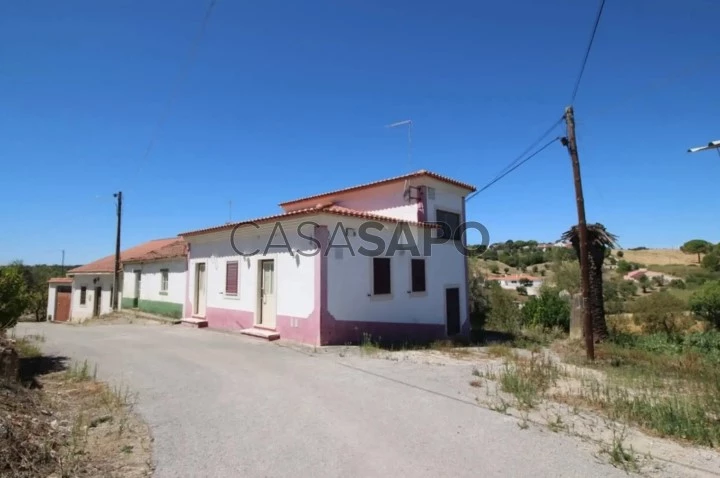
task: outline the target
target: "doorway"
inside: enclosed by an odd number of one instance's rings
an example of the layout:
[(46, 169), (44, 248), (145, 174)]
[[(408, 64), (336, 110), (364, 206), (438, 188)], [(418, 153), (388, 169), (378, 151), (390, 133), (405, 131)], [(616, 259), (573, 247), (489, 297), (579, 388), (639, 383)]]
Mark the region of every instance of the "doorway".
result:
[(58, 286), (56, 290), (55, 302), (54, 321), (65, 322), (69, 320), (72, 297), (72, 291), (70, 286)]
[(449, 287), (445, 289), (446, 324), (446, 331), (448, 336), (451, 337), (460, 333), (460, 289), (457, 287)]
[(258, 325), (264, 328), (275, 329), (276, 325), (276, 307), (274, 265), (274, 260), (259, 260), (258, 303), (260, 304), (258, 308), (259, 312), (257, 322)]
[(205, 317), (206, 309), (206, 263), (197, 263), (195, 267), (195, 290), (194, 296), (195, 300), (194, 309), (194, 315), (200, 317)]
[(102, 293), (102, 288), (100, 287), (96, 287), (95, 290), (93, 308), (93, 317), (97, 317), (99, 316), (101, 311)]
[(140, 270), (135, 270), (134, 273), (135, 279), (134, 283), (135, 287), (133, 302), (133, 308), (139, 308), (139, 301), (141, 289), (141, 284), (142, 274)]

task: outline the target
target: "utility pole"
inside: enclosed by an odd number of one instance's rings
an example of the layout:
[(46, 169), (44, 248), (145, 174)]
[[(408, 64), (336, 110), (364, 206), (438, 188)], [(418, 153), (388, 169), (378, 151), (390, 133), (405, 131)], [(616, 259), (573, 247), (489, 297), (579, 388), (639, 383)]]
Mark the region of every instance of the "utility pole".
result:
[(594, 341), (590, 303), (590, 276), (588, 254), (588, 237), (581, 177), (575, 130), (574, 110), (572, 106), (568, 106), (565, 111), (565, 118), (567, 126), (567, 138), (563, 138), (563, 143), (568, 149), (570, 155), (573, 171), (578, 219), (578, 228), (582, 290), (584, 322), (584, 332), (587, 360), (594, 361)]
[(122, 190), (114, 194), (114, 196), (117, 200), (117, 206), (116, 210), (117, 214), (117, 223), (116, 240), (115, 257), (114, 276), (112, 300), (112, 307), (114, 311), (118, 310), (118, 295), (120, 275), (120, 265), (121, 231), (122, 205)]

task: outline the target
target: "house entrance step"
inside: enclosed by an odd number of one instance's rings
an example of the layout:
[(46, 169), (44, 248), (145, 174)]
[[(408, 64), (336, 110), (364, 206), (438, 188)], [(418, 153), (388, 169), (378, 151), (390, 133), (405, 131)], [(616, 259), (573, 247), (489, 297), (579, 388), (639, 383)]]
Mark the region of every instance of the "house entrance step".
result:
[(276, 340), (280, 338), (280, 334), (275, 331), (261, 328), (254, 327), (252, 328), (242, 329), (239, 333), (246, 335), (264, 339), (270, 341)]
[(208, 326), (208, 322), (204, 319), (196, 318), (183, 318), (182, 321), (182, 325), (197, 328), (203, 328)]

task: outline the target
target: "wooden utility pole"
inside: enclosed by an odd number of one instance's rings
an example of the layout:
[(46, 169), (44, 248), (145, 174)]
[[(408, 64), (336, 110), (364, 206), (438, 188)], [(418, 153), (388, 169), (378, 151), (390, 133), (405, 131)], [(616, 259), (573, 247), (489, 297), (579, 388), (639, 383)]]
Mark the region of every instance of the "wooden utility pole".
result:
[(118, 310), (118, 297), (120, 274), (120, 259), (121, 237), (122, 200), (122, 191), (114, 194), (114, 197), (117, 198), (117, 221), (116, 240), (115, 255), (114, 276), (112, 300), (112, 307), (114, 311)]
[(588, 234), (585, 213), (584, 201), (575, 129), (574, 111), (572, 106), (568, 106), (565, 111), (565, 118), (567, 126), (567, 138), (563, 138), (563, 143), (568, 149), (570, 155), (573, 171), (578, 219), (578, 229), (580, 256), (581, 279), (584, 317), (583, 325), (587, 359), (594, 360), (594, 341), (590, 303), (590, 277), (588, 251)]

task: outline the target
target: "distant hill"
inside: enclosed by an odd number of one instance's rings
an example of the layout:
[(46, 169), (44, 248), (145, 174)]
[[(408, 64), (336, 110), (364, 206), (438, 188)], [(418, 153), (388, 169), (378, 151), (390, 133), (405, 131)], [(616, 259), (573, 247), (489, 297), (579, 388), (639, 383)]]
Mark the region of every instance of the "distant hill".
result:
[[(670, 265), (674, 264), (683, 265), (697, 265), (697, 256), (694, 254), (686, 254), (678, 249), (646, 249), (642, 250), (622, 250), (623, 257), (626, 261), (633, 262), (645, 265)], [(613, 251), (613, 255), (617, 255), (617, 251)]]

